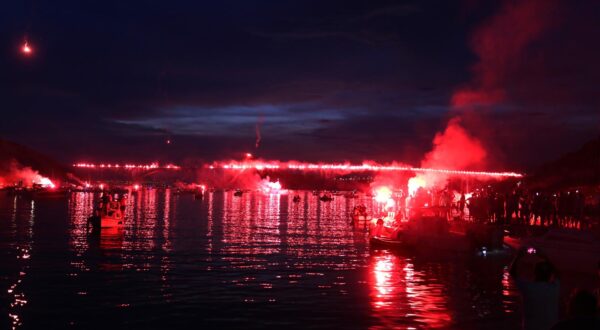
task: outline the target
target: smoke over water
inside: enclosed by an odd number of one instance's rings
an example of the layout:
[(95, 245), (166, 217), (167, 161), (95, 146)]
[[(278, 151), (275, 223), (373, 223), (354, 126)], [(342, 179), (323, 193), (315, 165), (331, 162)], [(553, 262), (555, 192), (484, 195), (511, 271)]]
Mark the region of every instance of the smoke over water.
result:
[[(485, 128), (486, 123), (482, 119), (481, 112), (490, 110), (495, 106), (500, 105), (510, 97), (507, 87), (510, 76), (519, 70), (524, 53), (529, 45), (543, 34), (551, 25), (557, 4), (555, 0), (532, 0), (514, 1), (510, 0), (505, 2), (498, 13), (483, 24), (472, 34), (471, 47), (480, 60), (472, 66), (473, 77), (469, 83), (455, 91), (451, 98), (451, 108), (453, 115), (443, 132), (437, 133), (433, 140), (432, 150), (424, 156), (420, 166), (431, 168), (446, 168), (458, 170), (483, 168), (490, 156), (481, 141), (470, 133), (463, 125), (466, 118)], [(449, 176), (436, 173), (419, 173), (408, 181), (408, 193), (414, 193), (419, 187), (430, 188), (436, 187), (443, 188)]]
[(454, 93), (451, 100), (452, 108), (467, 110), (477, 107), (489, 107), (501, 103), (509, 97), (507, 89), (508, 79), (523, 66), (522, 60), (527, 47), (544, 33), (555, 21), (554, 17), (557, 7), (557, 2), (553, 0), (527, 0), (515, 1), (511, 0), (505, 2), (498, 14), (494, 16), (483, 24), (473, 33), (470, 44), (472, 49), (479, 59), (477, 63), (472, 67), (473, 75), (471, 82)]
[(15, 160), (11, 160), (6, 166), (0, 168), (0, 186), (20, 185), (23, 187), (32, 187), (34, 183), (46, 186), (55, 186), (48, 178), (44, 177), (37, 171), (29, 167), (25, 167), (21, 165)]
[[(444, 131), (436, 134), (433, 140), (433, 149), (425, 155), (421, 163), (421, 167), (434, 168), (441, 168), (461, 170), (470, 169), (481, 169), (485, 164), (487, 153), (482, 144), (479, 140), (471, 136), (460, 124), (460, 118), (456, 117), (450, 120)], [(443, 186), (448, 179), (448, 175), (439, 173), (420, 173), (409, 181), (409, 193), (413, 194), (419, 187), (429, 188)]]

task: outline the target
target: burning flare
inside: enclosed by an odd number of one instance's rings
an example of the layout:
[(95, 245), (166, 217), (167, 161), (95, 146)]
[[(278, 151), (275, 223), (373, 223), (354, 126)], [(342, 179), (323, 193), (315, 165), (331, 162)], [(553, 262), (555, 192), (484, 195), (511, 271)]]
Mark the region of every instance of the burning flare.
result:
[(408, 192), (410, 196), (414, 196), (420, 187), (421, 188), (426, 188), (427, 184), (425, 180), (422, 176), (418, 175), (408, 180)]
[(128, 163), (124, 164), (113, 164), (107, 163), (109, 164), (102, 163), (98, 164), (90, 163), (79, 163), (73, 164), (73, 167), (79, 168), (92, 169), (98, 169), (96, 168), (104, 169), (108, 168), (109, 169), (114, 169), (137, 170), (162, 169), (178, 170), (182, 167), (172, 164), (162, 165), (156, 162), (149, 164), (132, 164)]
[(391, 199), (392, 195), (392, 190), (388, 187), (384, 186), (376, 189), (375, 190), (375, 196), (374, 198), (376, 202), (381, 203), (386, 203)]
[(38, 182), (33, 182), (40, 185), (45, 188), (54, 188), (57, 186), (48, 178), (44, 177), (40, 177)]
[(355, 165), (347, 163), (330, 164), (324, 163), (315, 164), (313, 163), (289, 162), (265, 161), (260, 161), (256, 161), (236, 162), (237, 161), (225, 162), (216, 162), (209, 166), (210, 169), (216, 169), (235, 170), (240, 171), (248, 169), (261, 170), (286, 170), (309, 171), (325, 171), (350, 172), (373, 171), (377, 172), (392, 171), (403, 171), (421, 173), (429, 173), (449, 175), (492, 177), (500, 178), (503, 177), (513, 177), (518, 178), (523, 177), (523, 174), (512, 172), (466, 171), (468, 170), (459, 170), (439, 168), (422, 168), (399, 165), (384, 165), (364, 162), (362, 165)]
[(393, 208), (395, 204), (395, 200), (392, 198), (393, 194), (393, 192), (390, 188), (386, 186), (383, 186), (376, 189), (375, 190), (375, 196), (374, 198), (377, 203), (384, 204), (385, 208), (388, 209)]
[(267, 178), (262, 180), (259, 184), (259, 190), (266, 194), (283, 194), (287, 193), (287, 190), (282, 189), (282, 185), (279, 181), (271, 182), (269, 178), (267, 177)]
[(21, 52), (26, 55), (28, 55), (32, 54), (33, 50), (27, 41), (25, 41), (21, 48)]

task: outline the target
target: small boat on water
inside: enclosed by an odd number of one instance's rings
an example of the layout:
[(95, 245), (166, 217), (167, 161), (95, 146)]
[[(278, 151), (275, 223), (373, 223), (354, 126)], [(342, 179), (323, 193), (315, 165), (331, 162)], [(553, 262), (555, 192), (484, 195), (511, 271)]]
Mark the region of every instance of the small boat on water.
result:
[(120, 200), (113, 200), (112, 195), (103, 195), (99, 204), (95, 209), (93, 215), (89, 217), (87, 227), (92, 226), (92, 230), (96, 231), (102, 229), (111, 229), (115, 228), (118, 229), (123, 228), (125, 219), (125, 213), (127, 202), (126, 195), (121, 196)]
[(124, 219), (123, 215), (121, 211), (116, 211), (113, 213), (109, 214), (105, 214), (101, 216), (101, 227), (103, 228), (107, 228), (122, 227), (124, 224)]
[(101, 228), (107, 228), (122, 227), (124, 224), (124, 214), (125, 208), (124, 204), (117, 201), (111, 201), (105, 204), (100, 212), (101, 222)]
[(370, 234), (370, 242), (374, 247), (395, 248), (401, 247), (423, 251), (458, 253), (473, 251), (483, 246), (481, 242), (465, 231), (459, 231), (452, 228), (445, 217), (441, 216), (439, 210), (432, 208), (425, 208), (418, 210), (413, 210), (414, 217), (407, 221), (403, 221), (390, 217), (375, 219), (371, 221), (369, 230)]
[(333, 197), (329, 194), (326, 193), (319, 197), (320, 201), (327, 202), (329, 202), (333, 200)]
[(395, 249), (401, 248), (405, 245), (404, 244), (401, 240), (384, 237), (370, 237), (369, 241), (371, 246), (374, 247), (386, 248)]

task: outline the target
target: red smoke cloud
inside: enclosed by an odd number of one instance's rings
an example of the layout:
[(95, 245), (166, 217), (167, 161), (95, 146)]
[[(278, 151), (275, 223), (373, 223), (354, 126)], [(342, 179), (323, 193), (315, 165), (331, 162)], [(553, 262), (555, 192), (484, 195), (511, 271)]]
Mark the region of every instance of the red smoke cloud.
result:
[(20, 185), (24, 187), (30, 187), (34, 184), (50, 185), (54, 185), (48, 178), (44, 177), (37, 171), (29, 167), (25, 167), (21, 165), (15, 160), (11, 160), (11, 161), (1, 168), (0, 169), (0, 186), (9, 185)]
[[(433, 149), (425, 155), (421, 163), (421, 167), (434, 168), (443, 168), (460, 170), (467, 169), (478, 169), (485, 164), (487, 153), (482, 144), (479, 140), (471, 136), (460, 124), (460, 118), (457, 117), (450, 120), (444, 131), (436, 134), (433, 141)], [(433, 173), (420, 173), (409, 181), (409, 189), (414, 193), (415, 188), (410, 189), (410, 185), (428, 188), (444, 185), (449, 176), (445, 174)]]
[(456, 91), (452, 97), (451, 103), (454, 107), (487, 106), (499, 103), (507, 98), (506, 84), (509, 77), (519, 69), (524, 52), (528, 46), (552, 25), (558, 2), (554, 0), (513, 0), (505, 2), (500, 12), (476, 30), (471, 39), (471, 47), (480, 60), (472, 67), (474, 75), (470, 84)]
[[(436, 134), (431, 152), (427, 153), (422, 161), (421, 166), (431, 168), (448, 168), (458, 170), (480, 168), (485, 164), (488, 154), (480, 140), (471, 135), (461, 124), (462, 118), (469, 114), (473, 117), (473, 112), (468, 113), (475, 108), (484, 109), (502, 102), (509, 97), (507, 87), (509, 79), (522, 65), (521, 60), (527, 47), (551, 25), (556, 7), (556, 0), (510, 0), (505, 2), (499, 12), (475, 31), (471, 39), (471, 47), (480, 60), (472, 67), (473, 77), (470, 83), (456, 91), (450, 100), (453, 110), (461, 110), (460, 114), (451, 119), (443, 132)], [(419, 182), (418, 186), (432, 187), (444, 184), (447, 179), (445, 175), (426, 173), (415, 176), (409, 183)]]
[(487, 154), (481, 142), (471, 136), (460, 124), (460, 118), (452, 118), (449, 122), (444, 132), (437, 133), (433, 141), (433, 149), (427, 153), (421, 163), (421, 167), (436, 168), (459, 169), (468, 169), (476, 166), (480, 166), (483, 164)]

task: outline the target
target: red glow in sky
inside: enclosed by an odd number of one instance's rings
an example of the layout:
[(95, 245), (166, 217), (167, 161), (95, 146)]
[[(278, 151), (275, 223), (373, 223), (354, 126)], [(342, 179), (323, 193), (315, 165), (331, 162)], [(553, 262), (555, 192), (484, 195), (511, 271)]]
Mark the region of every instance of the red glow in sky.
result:
[(33, 50), (27, 41), (25, 41), (21, 48), (21, 52), (26, 55), (28, 55), (32, 54)]

